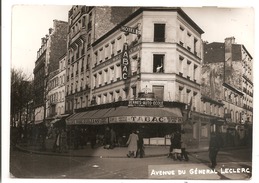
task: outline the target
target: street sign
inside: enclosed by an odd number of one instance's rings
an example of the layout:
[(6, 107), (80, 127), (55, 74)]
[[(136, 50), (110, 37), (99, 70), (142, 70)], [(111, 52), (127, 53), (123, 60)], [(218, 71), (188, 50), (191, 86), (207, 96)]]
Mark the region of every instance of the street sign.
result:
[(138, 34), (138, 29), (136, 28), (129, 27), (125, 26), (121, 26), (121, 31), (134, 34)]

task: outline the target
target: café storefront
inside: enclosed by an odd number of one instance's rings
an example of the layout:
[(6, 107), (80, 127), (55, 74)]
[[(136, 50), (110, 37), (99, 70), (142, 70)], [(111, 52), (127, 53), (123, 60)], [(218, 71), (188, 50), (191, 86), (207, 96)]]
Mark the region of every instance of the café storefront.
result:
[(67, 126), (93, 127), (98, 130), (98, 133), (103, 133), (106, 127), (113, 128), (115, 131), (118, 139), (121, 138), (127, 139), (132, 130), (141, 130), (143, 134), (144, 138), (144, 143), (147, 145), (170, 145), (170, 141), (167, 137), (174, 131), (177, 129), (180, 131), (183, 119), (181, 108), (183, 105), (178, 103), (172, 102), (136, 100), (132, 100), (130, 101), (122, 101), (116, 102), (112, 104), (107, 104), (89, 107), (83, 111), (79, 111), (67, 118), (66, 122)]

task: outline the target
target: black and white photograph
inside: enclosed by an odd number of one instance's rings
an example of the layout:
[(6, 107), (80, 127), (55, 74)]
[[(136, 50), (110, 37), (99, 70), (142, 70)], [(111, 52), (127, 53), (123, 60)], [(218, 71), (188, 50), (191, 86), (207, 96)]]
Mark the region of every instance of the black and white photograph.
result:
[(7, 88), (8, 97), (2, 96), (2, 113), (4, 117), (1, 122), (7, 127), (2, 130), (2, 134), (9, 134), (1, 142), (7, 158), (2, 160), (2, 168), (6, 171), (1, 175), (9, 181), (25, 181), (80, 180), (84, 181), (99, 180), (120, 180), (120, 182), (137, 180), (154, 181), (172, 181), (189, 182), (193, 180), (210, 181), (254, 181), (256, 174), (254, 135), (255, 135), (254, 114), (255, 51), (255, 8), (251, 6), (187, 6), (179, 6), (172, 3), (153, 6), (145, 5), (89, 4), (85, 3), (77, 4), (73, 2), (69, 4), (15, 4), (10, 7), (10, 39), (2, 35), (4, 40), (9, 41), (10, 55), (2, 61), (1, 67), (9, 62), (7, 69), (2, 69), (2, 76), (10, 75), (8, 80), (2, 77), (2, 91)]

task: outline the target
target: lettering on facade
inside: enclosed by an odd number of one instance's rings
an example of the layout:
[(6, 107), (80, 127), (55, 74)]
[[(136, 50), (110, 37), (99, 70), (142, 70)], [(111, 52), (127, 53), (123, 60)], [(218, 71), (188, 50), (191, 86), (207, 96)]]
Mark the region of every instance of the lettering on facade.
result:
[(122, 79), (125, 80), (128, 78), (129, 72), (129, 67), (130, 63), (129, 56), (129, 47), (127, 43), (124, 43), (123, 48), (123, 50), (121, 60), (121, 65), (122, 75)]
[(152, 116), (122, 116), (118, 117), (110, 117), (109, 120), (110, 123), (118, 123), (122, 122), (137, 123), (182, 123), (182, 118), (176, 117), (170, 117)]
[(130, 100), (128, 104), (128, 106), (135, 107), (163, 107), (163, 101), (153, 100)]
[(125, 26), (121, 26), (121, 29), (120, 30), (124, 32), (135, 34), (138, 34), (138, 29), (136, 28), (129, 27)]
[(70, 123), (72, 124), (88, 124), (92, 125), (107, 124), (108, 122), (108, 118), (89, 118), (91, 119), (76, 120), (73, 122)]

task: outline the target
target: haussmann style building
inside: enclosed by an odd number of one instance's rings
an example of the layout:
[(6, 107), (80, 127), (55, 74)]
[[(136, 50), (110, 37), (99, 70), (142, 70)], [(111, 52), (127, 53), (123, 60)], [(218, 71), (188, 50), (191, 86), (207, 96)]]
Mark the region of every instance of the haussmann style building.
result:
[[(127, 137), (133, 129), (139, 129), (143, 131), (145, 137), (144, 142), (149, 145), (170, 145), (169, 135), (174, 131), (184, 129), (190, 140), (189, 145), (196, 148), (202, 148), (208, 146), (210, 132), (212, 127), (210, 116), (204, 115), (203, 109), (200, 104), (201, 98), (201, 69), (203, 44), (201, 36), (204, 32), (181, 8), (146, 8), (142, 7), (135, 10), (122, 21), (97, 39), (92, 39), (90, 43), (90, 48), (87, 52), (86, 60), (89, 66), (89, 78), (83, 76), (83, 81), (88, 78), (88, 83), (89, 91), (87, 95), (89, 103), (81, 108), (75, 109), (73, 114), (67, 118), (66, 122), (68, 127), (82, 126), (95, 128), (96, 132), (102, 134), (107, 126), (115, 129), (118, 138)], [(66, 90), (70, 93), (75, 90), (74, 84), (72, 90), (69, 82)], [(221, 115), (217, 114), (215, 118), (223, 117), (223, 110)], [(219, 103), (215, 103), (219, 107), (224, 104)], [(197, 118), (192, 116), (196, 114)], [(82, 79), (78, 78), (78, 82)]]
[[(212, 123), (214, 123), (216, 129), (222, 134), (224, 141), (224, 146), (235, 146), (251, 144), (253, 113), (253, 58), (243, 44), (236, 44), (234, 37), (227, 37), (224, 42), (220, 42), (204, 43), (204, 63), (202, 66), (201, 78), (202, 77), (201, 91), (202, 95), (202, 101), (211, 101), (211, 104), (203, 108), (206, 115), (215, 112), (213, 109), (217, 103), (222, 105), (219, 110), (221, 111), (222, 118), (215, 119), (211, 119)], [(205, 111), (206, 108), (211, 110)]]

